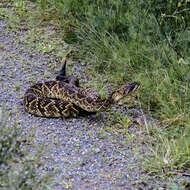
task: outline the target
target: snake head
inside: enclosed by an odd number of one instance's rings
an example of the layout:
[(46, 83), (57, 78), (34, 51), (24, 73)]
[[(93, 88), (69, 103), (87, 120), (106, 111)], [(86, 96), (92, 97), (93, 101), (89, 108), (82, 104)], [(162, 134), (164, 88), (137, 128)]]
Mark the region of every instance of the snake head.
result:
[(126, 96), (131, 93), (136, 91), (140, 86), (140, 83), (138, 82), (131, 82), (133, 83), (129, 83), (125, 85), (123, 85), (117, 90), (112, 94), (112, 99), (115, 101), (113, 102), (117, 102), (125, 96)]

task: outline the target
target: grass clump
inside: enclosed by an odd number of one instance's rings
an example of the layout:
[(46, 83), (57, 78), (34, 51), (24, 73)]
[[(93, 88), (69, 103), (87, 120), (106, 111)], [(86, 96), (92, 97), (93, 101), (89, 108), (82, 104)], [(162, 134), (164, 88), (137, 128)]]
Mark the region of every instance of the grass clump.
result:
[[(154, 160), (161, 159), (161, 163), (157, 169), (159, 171), (164, 165), (171, 169), (186, 169), (189, 165), (189, 149), (187, 145), (189, 141), (190, 121), (190, 113), (189, 104), (190, 91), (189, 84), (190, 80), (189, 75), (190, 69), (189, 65), (190, 61), (190, 21), (190, 2), (186, 0), (177, 0), (169, 1), (161, 0), (157, 1), (149, 0), (145, 0), (141, 1), (137, 0), (132, 1), (128, 0), (108, 0), (104, 1), (98, 0), (93, 1), (89, 0), (83, 0), (79, 1), (75, 0), (33, 0), (41, 6), (42, 12), (56, 12), (60, 21), (62, 20), (64, 36), (65, 41), (77, 47), (75, 56), (85, 58), (88, 62), (87, 66), (94, 70), (95, 75), (105, 78), (109, 78), (109, 82), (114, 86), (129, 81), (137, 81), (141, 82), (142, 86), (139, 97), (140, 105), (151, 115), (161, 120), (163, 125), (163, 133), (160, 137), (155, 133), (155, 138), (160, 142), (157, 148), (155, 145)], [(164, 162), (165, 157), (168, 153), (171, 161)]]
[(28, 153), (25, 149), (24, 151), (23, 143), (21, 142), (25, 141), (21, 136), (21, 131), (15, 126), (9, 126), (6, 122), (6, 121), (8, 117), (7, 114), (0, 108), (0, 189), (10, 189), (14, 190), (18, 189), (20, 190), (43, 189), (47, 189), (48, 177), (40, 177), (37, 173), (37, 167), (39, 164), (37, 157), (36, 159), (28, 158)]

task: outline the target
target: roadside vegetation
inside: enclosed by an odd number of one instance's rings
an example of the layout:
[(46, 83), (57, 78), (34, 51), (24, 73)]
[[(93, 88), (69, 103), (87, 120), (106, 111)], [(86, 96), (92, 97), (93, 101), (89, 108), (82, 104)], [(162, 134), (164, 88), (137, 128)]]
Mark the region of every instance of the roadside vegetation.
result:
[[(161, 0), (157, 1), (149, 0), (108, 0), (104, 1), (98, 0), (93, 1), (89, 0), (35, 0), (31, 1), (36, 4), (32, 7), (33, 11), (28, 11), (27, 6), (28, 1), (20, 0), (14, 0), (17, 14), (21, 17), (28, 16), (27, 19), (36, 24), (50, 23), (57, 27), (59, 33), (72, 50), (72, 55), (73, 59), (80, 59), (86, 62), (87, 69), (91, 71), (91, 76), (97, 81), (95, 86), (99, 89), (108, 83), (114, 88), (120, 84), (130, 81), (137, 81), (141, 82), (141, 88), (138, 94), (138, 107), (143, 109), (146, 113), (159, 120), (162, 124), (152, 127), (145, 123), (147, 133), (151, 138), (150, 144), (151, 154), (145, 158), (144, 165), (144, 169), (152, 174), (158, 175), (162, 174), (167, 175), (179, 174), (188, 175), (190, 164), (190, 83), (190, 15), (190, 4), (189, 0), (177, 0), (169, 1)], [(47, 51), (56, 45), (47, 43), (45, 47)], [(97, 80), (101, 77), (101, 81)]]
[(30, 155), (26, 149), (26, 145), (24, 148), (23, 144), (29, 143), (30, 137), (28, 136), (23, 137), (20, 130), (15, 123), (11, 126), (6, 123), (10, 118), (9, 114), (0, 106), (0, 189), (5, 190), (9, 189), (12, 190), (18, 190), (16, 189), (22, 190), (43, 189), (47, 189), (47, 184), (49, 184), (50, 175), (39, 176), (37, 170), (40, 166), (39, 155), (35, 157), (34, 155)]

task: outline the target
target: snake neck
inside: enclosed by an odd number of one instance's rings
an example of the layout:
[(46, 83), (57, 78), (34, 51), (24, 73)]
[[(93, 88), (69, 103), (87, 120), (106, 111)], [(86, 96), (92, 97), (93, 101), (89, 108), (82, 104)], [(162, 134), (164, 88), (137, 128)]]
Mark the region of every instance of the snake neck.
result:
[(117, 102), (115, 100), (113, 97), (113, 96), (115, 92), (113, 92), (108, 96), (109, 97), (103, 100), (102, 99), (100, 103), (101, 107), (100, 110), (104, 110), (109, 108), (110, 107)]
[(117, 90), (113, 92), (108, 96), (108, 98), (104, 100), (104, 107), (107, 108), (108, 108), (114, 104), (118, 102), (119, 102), (119, 99), (120, 101), (123, 97), (123, 95), (117, 92), (119, 91)]

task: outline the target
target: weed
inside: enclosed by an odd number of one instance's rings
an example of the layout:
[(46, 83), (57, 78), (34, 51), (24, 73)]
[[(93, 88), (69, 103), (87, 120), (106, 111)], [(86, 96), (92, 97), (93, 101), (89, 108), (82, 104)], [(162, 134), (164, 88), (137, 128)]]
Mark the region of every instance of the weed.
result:
[(38, 158), (31, 159), (27, 158), (27, 154), (28, 154), (24, 149), (23, 144), (22, 142), (26, 140), (21, 137), (21, 133), (20, 129), (16, 126), (8, 126), (6, 122), (8, 118), (8, 114), (6, 113), (2, 107), (0, 107), (0, 185), (1, 183), (0, 188), (3, 189), (18, 189), (22, 190), (29, 189), (46, 189), (46, 184), (48, 183), (49, 177), (47, 176), (40, 177), (37, 173), (37, 166), (40, 162), (36, 159)]

